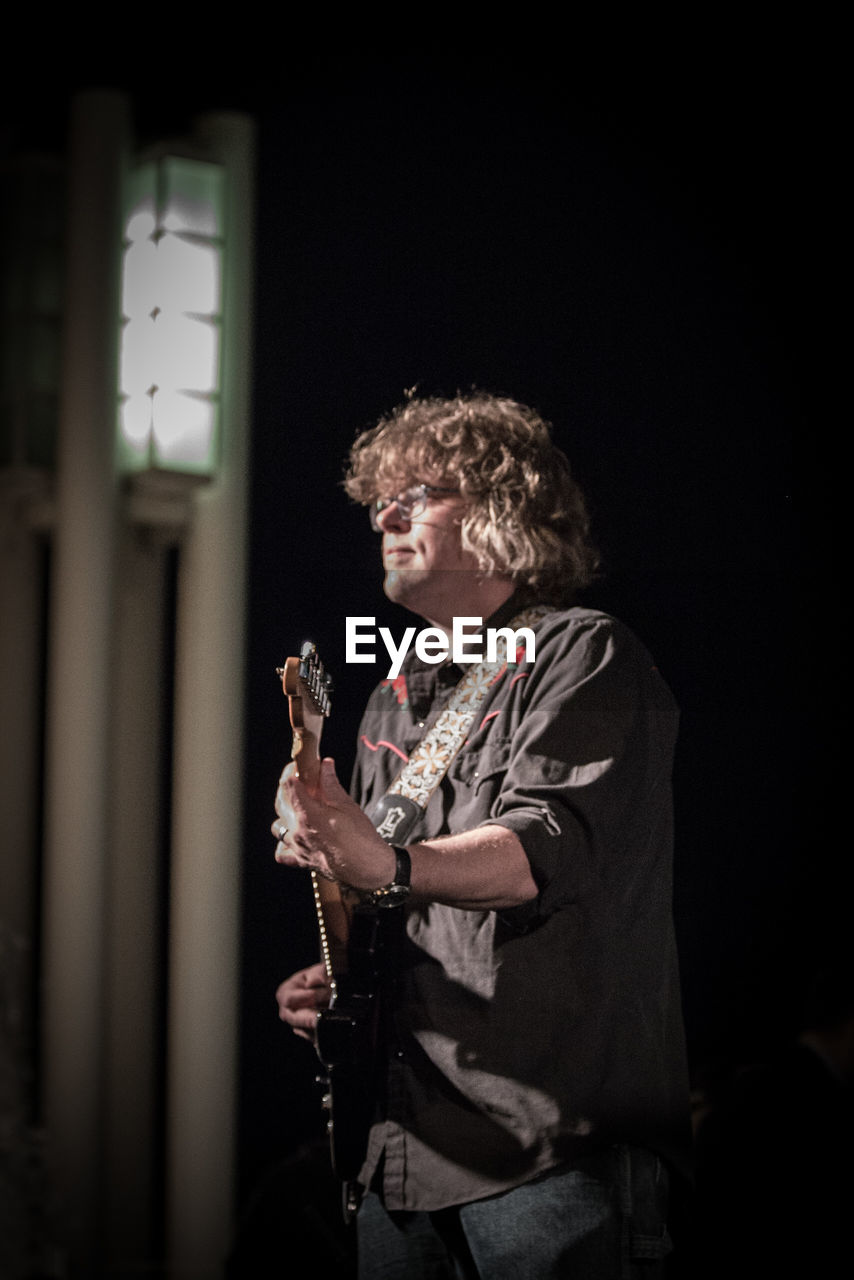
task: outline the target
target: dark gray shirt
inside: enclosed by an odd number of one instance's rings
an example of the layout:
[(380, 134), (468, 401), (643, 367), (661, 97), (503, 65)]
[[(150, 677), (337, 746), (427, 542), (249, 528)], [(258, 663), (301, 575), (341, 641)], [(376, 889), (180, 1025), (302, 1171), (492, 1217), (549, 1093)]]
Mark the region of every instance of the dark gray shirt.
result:
[[(578, 1153), (621, 1141), (654, 1149), (677, 1167), (686, 1165), (689, 1144), (688, 1095), (678, 973), (671, 909), (672, 853), (671, 770), (678, 715), (674, 699), (646, 650), (626, 627), (596, 610), (573, 608), (552, 612), (536, 625), (536, 660), (509, 666), (490, 688), (469, 735), (408, 842), (497, 822), (515, 832), (526, 851), (539, 892), (535, 902), (503, 912), (463, 910), (437, 904), (408, 906), (394, 1044), (389, 1045), (387, 1093), (383, 1115), (373, 1127), (362, 1181), (375, 1185), (391, 1209), (434, 1209), (478, 1199), (521, 1184)], [(397, 681), (382, 681), (365, 708), (352, 792), (367, 811), (383, 795), (452, 692), (462, 669), (424, 664), (410, 654)], [(505, 626), (515, 610), (511, 600), (488, 623)]]

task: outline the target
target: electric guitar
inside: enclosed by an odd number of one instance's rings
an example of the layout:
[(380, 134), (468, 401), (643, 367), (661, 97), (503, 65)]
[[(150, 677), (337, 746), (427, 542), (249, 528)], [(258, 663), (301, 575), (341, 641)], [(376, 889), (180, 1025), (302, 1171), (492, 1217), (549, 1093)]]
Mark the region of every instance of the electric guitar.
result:
[[(361, 903), (357, 892), (312, 870), (311, 874), (320, 935), (321, 953), (331, 985), (330, 1005), (318, 1014), (316, 1049), (325, 1074), (318, 1079), (323, 1087), (333, 1171), (342, 1184), (344, 1216), (349, 1221), (357, 1210), (361, 1192), (356, 1179), (364, 1158), (376, 1095), (376, 1070), (382, 982), (389, 948), (382, 913)], [(298, 657), (290, 657), (278, 672), (287, 698), (293, 738), (291, 754), (299, 776), (311, 789), (320, 786), (320, 739), (324, 720), (331, 712), (332, 683), (311, 642), (305, 642)]]

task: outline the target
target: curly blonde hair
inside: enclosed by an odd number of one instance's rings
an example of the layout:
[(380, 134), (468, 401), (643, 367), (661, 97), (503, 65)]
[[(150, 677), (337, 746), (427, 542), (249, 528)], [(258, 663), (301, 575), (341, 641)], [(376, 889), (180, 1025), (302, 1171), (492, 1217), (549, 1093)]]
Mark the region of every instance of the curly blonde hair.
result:
[(595, 578), (600, 558), (590, 539), (589, 518), (584, 496), (572, 475), (566, 455), (553, 444), (550, 425), (535, 410), (510, 399), (477, 391), (448, 399), (410, 396), (375, 426), (359, 435), (351, 449), (344, 487), (350, 497), (366, 506), (413, 483), (426, 482), (457, 487), (467, 504), (462, 523), (462, 546), (475, 554), (482, 571), (509, 574), (523, 596), (547, 603), (566, 604)]

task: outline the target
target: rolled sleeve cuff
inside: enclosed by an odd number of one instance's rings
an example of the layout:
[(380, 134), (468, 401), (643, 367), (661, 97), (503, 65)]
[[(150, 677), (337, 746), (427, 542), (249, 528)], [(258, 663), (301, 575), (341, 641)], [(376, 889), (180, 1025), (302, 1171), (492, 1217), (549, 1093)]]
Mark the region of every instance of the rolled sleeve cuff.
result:
[(499, 825), (512, 831), (520, 841), (530, 865), (532, 875), (539, 893), (533, 901), (498, 913), (515, 927), (525, 929), (535, 918), (545, 918), (569, 899), (566, 871), (566, 852), (561, 839), (561, 829), (551, 812), (547, 808), (532, 807), (514, 809), (484, 821), (480, 826)]

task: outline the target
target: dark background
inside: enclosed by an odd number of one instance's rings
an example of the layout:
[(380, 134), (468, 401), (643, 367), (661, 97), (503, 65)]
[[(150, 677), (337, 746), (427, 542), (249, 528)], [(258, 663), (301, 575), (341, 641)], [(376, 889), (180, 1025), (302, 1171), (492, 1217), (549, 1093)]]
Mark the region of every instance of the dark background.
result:
[(786, 187), (800, 150), (792, 102), (779, 87), (731, 67), (726, 88), (694, 67), (639, 89), (614, 76), (582, 91), (557, 67), (521, 73), (509, 63), (470, 70), (396, 64), (374, 85), (338, 66), (262, 117), (251, 638), (249, 677), (250, 751), (246, 914), (245, 1081), (253, 1097), (274, 1086), (270, 1106), (246, 1114), (247, 1149), (277, 1149), (274, 1060), (296, 1064), (302, 1046), (284, 1046), (269, 1011), (275, 979), (315, 956), (310, 906), (282, 931), (283, 896), (293, 891), (268, 856), (270, 782), (279, 766), (283, 728), (267, 673), (281, 650), (311, 634), (337, 677), (338, 692), (325, 743), (345, 774), (367, 681), (383, 671), (343, 665), (343, 618), (383, 613), (375, 546), (365, 516), (334, 491), (351, 439), (416, 383), (423, 392), (453, 393), (474, 384), (534, 403), (550, 420), (590, 497), (605, 564), (604, 580), (587, 597), (634, 626), (655, 654), (683, 709), (677, 780), (676, 906), (691, 1057), (698, 1070), (722, 1057), (749, 1058), (792, 1030), (805, 916), (792, 934), (792, 904), (802, 896), (793, 803), (796, 702), (789, 648), (794, 621), (795, 487), (791, 447), (798, 417), (800, 260)]
[(260, 132), (246, 749), (240, 1167), (246, 1187), (319, 1128), (313, 1056), (277, 1022), (273, 994), (282, 976), (316, 957), (316, 933), (308, 884), (273, 864), (269, 827), (276, 779), (289, 748), (286, 709), (273, 670), (310, 635), (336, 677), (335, 706), (323, 741), (347, 777), (361, 705), (381, 667), (344, 667), (344, 617), (368, 614), (400, 631), (401, 616), (383, 601), (375, 542), (363, 514), (339, 490), (344, 458), (354, 437), (417, 385), (422, 393), (452, 394), (475, 385), (532, 403), (547, 417), (590, 498), (605, 574), (586, 599), (617, 614), (645, 639), (682, 706), (682, 734), (676, 772), (677, 835), (675, 902), (692, 1068), (698, 1076), (718, 1059), (749, 1060), (796, 1029), (800, 982), (821, 938), (833, 935), (824, 915), (837, 898), (824, 851), (827, 823), (813, 783), (822, 748), (816, 711), (822, 681), (800, 584), (804, 498), (816, 441), (800, 443), (816, 247), (814, 134), (805, 81), (758, 43), (715, 50), (689, 39), (675, 56), (614, 59), (609, 51), (444, 50), (437, 55), (293, 52), (282, 68), (150, 73), (84, 68), (35, 81), (6, 118), (12, 141), (60, 137), (72, 88), (117, 86), (133, 93), (140, 140), (178, 131), (199, 111), (232, 107), (255, 114)]

